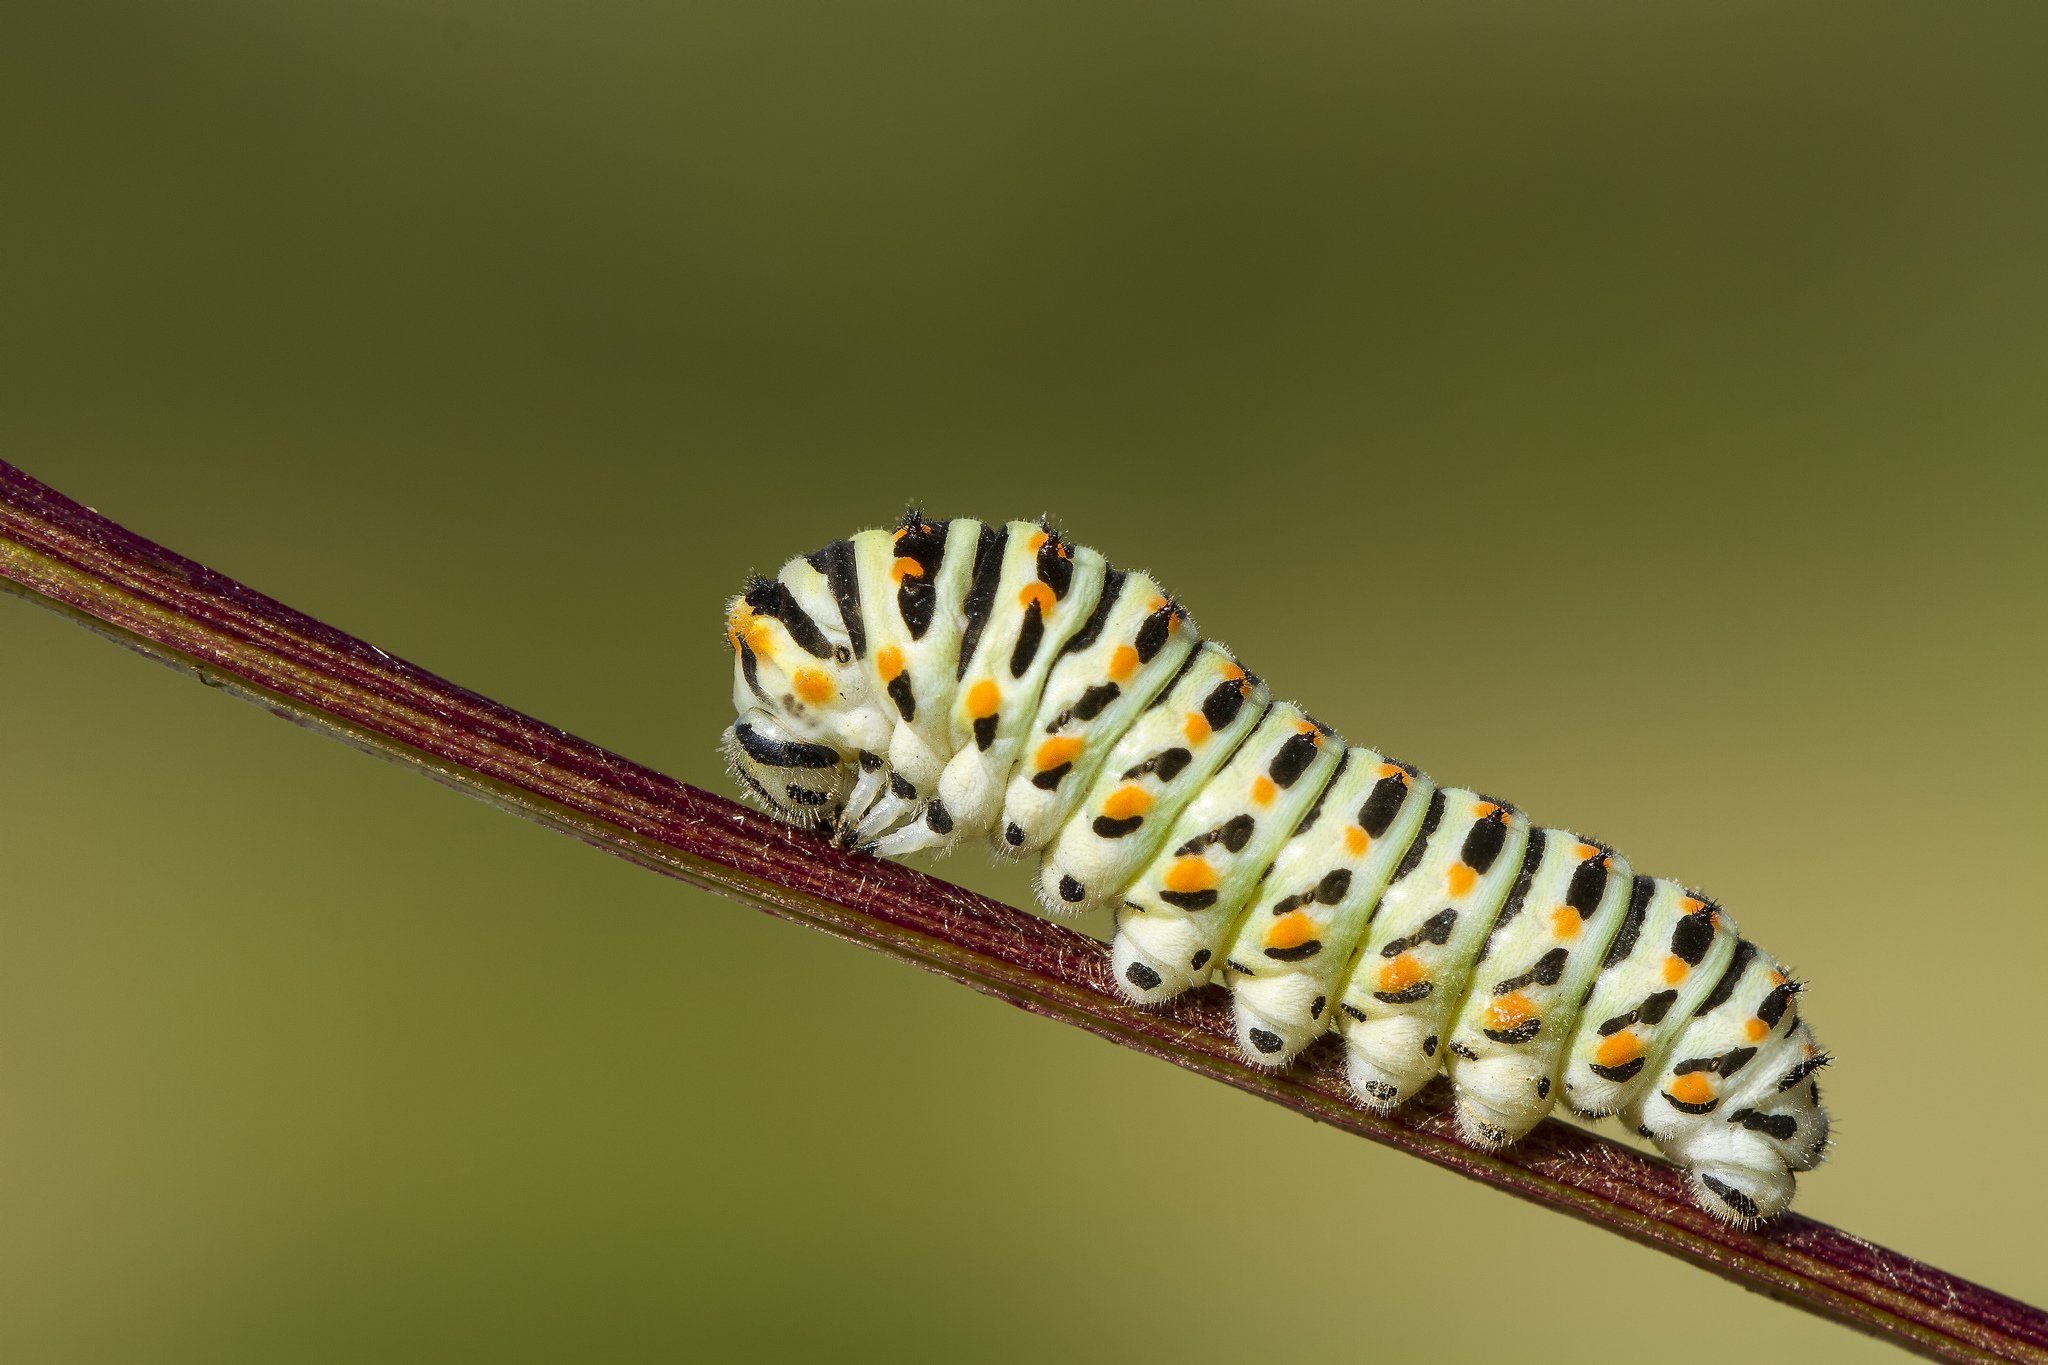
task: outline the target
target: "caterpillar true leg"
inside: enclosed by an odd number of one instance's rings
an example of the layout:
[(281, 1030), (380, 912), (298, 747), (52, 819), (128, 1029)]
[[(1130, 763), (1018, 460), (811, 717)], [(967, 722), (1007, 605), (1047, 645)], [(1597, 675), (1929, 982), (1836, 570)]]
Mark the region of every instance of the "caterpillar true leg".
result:
[(737, 780), (775, 816), (891, 857), (981, 837), (1000, 855), (1039, 855), (1038, 894), (1051, 912), (1116, 909), (1112, 962), (1118, 988), (1137, 1003), (1159, 1003), (1212, 980), (1233, 991), (1239, 1046), (1253, 1064), (1281, 1067), (1326, 1031), (1343, 1034), (1350, 1082), (1364, 1103), (1389, 1109), (1448, 1071), (1467, 1140), (1492, 1145), (1515, 1140), (1560, 1102), (1585, 1115), (1616, 1114), (1686, 1167), (1701, 1205), (1731, 1222), (1764, 1218), (1788, 1206), (1795, 1176), (1826, 1156), (1829, 1129), (1813, 1074), (1828, 1061), (1795, 1011), (1800, 987), (1745, 940), (1719, 906), (1673, 882), (1637, 875), (1614, 849), (1563, 830), (1535, 826), (1514, 806), (1463, 788), (1438, 788), (1414, 768), (1357, 746), (1270, 693), (1144, 575), (1117, 570), (1042, 524), (933, 520), (913, 511), (892, 531), (866, 531), (791, 562), (729, 605), (736, 719), (723, 742)]

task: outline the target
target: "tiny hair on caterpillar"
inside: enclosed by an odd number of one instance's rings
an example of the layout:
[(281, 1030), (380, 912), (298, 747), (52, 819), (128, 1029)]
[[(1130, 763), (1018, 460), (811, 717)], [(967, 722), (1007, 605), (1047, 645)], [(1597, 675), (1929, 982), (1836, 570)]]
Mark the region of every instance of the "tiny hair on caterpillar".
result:
[(1349, 1084), (1363, 1105), (1390, 1111), (1445, 1073), (1463, 1138), (1486, 1148), (1517, 1141), (1558, 1104), (1583, 1117), (1616, 1115), (1683, 1168), (1702, 1209), (1747, 1226), (1788, 1208), (1795, 1176), (1826, 1157), (1830, 1128), (1814, 1074), (1828, 1062), (1796, 1009), (1802, 985), (1743, 937), (1724, 908), (1681, 883), (1640, 873), (1600, 840), (1533, 823), (1517, 806), (1471, 789), (1439, 786), (1414, 766), (1358, 745), (1269, 691), (1144, 573), (1118, 570), (1044, 523), (930, 519), (914, 509), (893, 529), (866, 530), (786, 563), (774, 579), (756, 579), (727, 609), (737, 718), (721, 739), (735, 779), (772, 815), (860, 851), (893, 858), (982, 838), (1001, 856), (1039, 855), (1036, 893), (1050, 913), (1113, 909), (1112, 977), (1131, 1002), (1155, 1006), (1212, 981), (1230, 990), (1241, 1054), (1258, 1067), (1282, 1068), (1326, 1031), (1342, 1035)]

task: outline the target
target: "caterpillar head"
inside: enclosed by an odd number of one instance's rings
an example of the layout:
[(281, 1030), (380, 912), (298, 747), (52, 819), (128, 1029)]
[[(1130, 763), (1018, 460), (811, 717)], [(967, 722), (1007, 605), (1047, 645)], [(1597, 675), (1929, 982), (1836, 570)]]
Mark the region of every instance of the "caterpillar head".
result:
[(847, 630), (829, 584), (815, 568), (799, 559), (774, 580), (758, 578), (728, 605), (725, 635), (733, 653), (736, 720), (721, 739), (733, 776), (776, 818), (829, 835), (838, 829), (857, 779), (855, 757), (887, 741), (888, 725), (871, 700), (867, 664)]
[(858, 747), (859, 739), (846, 733), (847, 725), (871, 709), (864, 667), (836, 615), (837, 609), (821, 585), (800, 579), (794, 587), (782, 579), (758, 579), (728, 605), (725, 634), (733, 653), (735, 710), (759, 709), (779, 717), (790, 732), (811, 742)]

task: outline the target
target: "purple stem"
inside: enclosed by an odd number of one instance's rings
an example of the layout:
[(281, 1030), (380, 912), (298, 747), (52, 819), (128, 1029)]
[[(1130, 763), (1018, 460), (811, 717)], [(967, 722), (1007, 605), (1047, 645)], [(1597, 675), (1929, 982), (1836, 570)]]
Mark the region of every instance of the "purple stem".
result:
[(2048, 1362), (2048, 1313), (1802, 1216), (1787, 1215), (1752, 1233), (1730, 1228), (1696, 1208), (1672, 1165), (1554, 1119), (1503, 1154), (1475, 1151), (1459, 1141), (1440, 1085), (1389, 1118), (1351, 1102), (1329, 1039), (1287, 1073), (1266, 1074), (1240, 1060), (1220, 991), (1157, 1013), (1129, 1006), (1110, 985), (1105, 947), (1090, 938), (896, 864), (854, 856), (458, 687), (125, 530), (0, 462), (0, 586), (59, 610), (135, 649), (255, 700), (287, 719), (328, 732), (661, 872), (940, 973), (1037, 1014), (1073, 1025), (1686, 1259), (1745, 1286), (1939, 1360)]

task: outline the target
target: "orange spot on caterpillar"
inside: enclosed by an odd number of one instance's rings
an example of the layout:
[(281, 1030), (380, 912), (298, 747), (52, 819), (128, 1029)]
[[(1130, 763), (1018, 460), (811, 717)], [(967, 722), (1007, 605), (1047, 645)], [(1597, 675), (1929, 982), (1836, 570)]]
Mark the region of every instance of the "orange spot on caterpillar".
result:
[(1043, 548), (1050, 536), (1042, 530), (1033, 535), (1028, 542), (1028, 548), (1035, 552)]
[(1225, 680), (1238, 681), (1244, 680), (1247, 676), (1245, 670), (1240, 666), (1233, 663), (1225, 663), (1220, 670), (1220, 674)]
[(1267, 931), (1265, 942), (1270, 947), (1283, 950), (1295, 948), (1313, 939), (1318, 931), (1315, 924), (1306, 913), (1296, 910), (1272, 922)]
[(1663, 977), (1666, 985), (1677, 985), (1689, 975), (1691, 968), (1684, 960), (1674, 955), (1666, 957), (1663, 966)]
[(1472, 816), (1476, 819), (1485, 819), (1500, 811), (1501, 807), (1494, 803), (1482, 801), (1474, 804), (1472, 808)]
[(1461, 862), (1453, 865), (1446, 874), (1446, 886), (1453, 897), (1462, 897), (1470, 892), (1476, 881), (1478, 875), (1477, 870)]
[(1168, 605), (1167, 600), (1163, 596), (1155, 595), (1151, 600), (1147, 608), (1147, 615), (1156, 612)]
[(1355, 858), (1363, 856), (1371, 846), (1370, 836), (1359, 826), (1351, 825), (1346, 827), (1344, 834), (1345, 848), (1348, 855)]
[(1583, 918), (1576, 909), (1570, 906), (1561, 906), (1552, 912), (1551, 921), (1554, 936), (1561, 939), (1568, 939), (1577, 937), (1583, 925)]
[(1381, 966), (1378, 973), (1378, 991), (1389, 994), (1396, 994), (1429, 979), (1428, 969), (1410, 953), (1403, 953)]
[(1644, 1050), (1641, 1042), (1632, 1029), (1624, 1029), (1600, 1041), (1593, 1058), (1596, 1065), (1610, 1068), (1621, 1067), (1643, 1055)]
[(883, 648), (876, 653), (876, 666), (881, 677), (885, 683), (893, 681), (903, 672), (904, 662), (900, 649), (892, 645)]
[(1780, 970), (1774, 970), (1769, 973), (1769, 979), (1773, 985), (1782, 985), (1786, 983), (1788, 979), (1784, 973)]
[(984, 679), (974, 684), (969, 690), (966, 701), (970, 718), (979, 719), (995, 714), (1000, 705), (1001, 698), (999, 688), (991, 681)]
[(1508, 1031), (1516, 1028), (1536, 1017), (1536, 1009), (1526, 995), (1516, 991), (1496, 998), (1490, 1002), (1484, 1016), (1486, 1028), (1497, 1031)]
[(1405, 786), (1408, 779), (1408, 773), (1396, 764), (1390, 763), (1383, 763), (1378, 767), (1377, 776), (1384, 778), (1396, 778)]
[(1254, 782), (1251, 793), (1252, 801), (1261, 806), (1269, 805), (1277, 794), (1277, 786), (1269, 776), (1262, 774)]
[(1705, 1073), (1691, 1072), (1674, 1079), (1668, 1092), (1672, 1098), (1684, 1104), (1705, 1105), (1715, 1098), (1714, 1086)]
[(1206, 860), (1198, 856), (1177, 858), (1168, 868), (1162, 880), (1165, 889), (1178, 893), (1195, 893), (1214, 889), (1217, 884), (1215, 871)]
[(1152, 797), (1144, 787), (1134, 784), (1119, 787), (1105, 799), (1101, 814), (1113, 820), (1126, 820), (1144, 814), (1152, 805)]
[(1026, 608), (1036, 606), (1042, 615), (1048, 615), (1052, 610), (1056, 600), (1050, 587), (1044, 583), (1035, 580), (1025, 585), (1019, 594), (1019, 603)]
[(1211, 732), (1211, 728), (1205, 716), (1199, 712), (1189, 712), (1184, 727), (1184, 733), (1189, 742), (1199, 744), (1208, 738)]
[(900, 584), (905, 577), (923, 577), (924, 568), (918, 560), (908, 557), (898, 557), (893, 561), (890, 572), (892, 580)]
[(1055, 737), (1046, 740), (1039, 747), (1034, 757), (1035, 766), (1041, 771), (1049, 770), (1070, 762), (1080, 754), (1084, 747), (1084, 740), (1074, 737)]
[(1582, 861), (1589, 861), (1602, 856), (1602, 851), (1594, 846), (1581, 842), (1576, 845), (1574, 851), (1576, 856)]
[(1140, 662), (1137, 650), (1128, 643), (1117, 647), (1113, 653), (1108, 666), (1108, 673), (1112, 680), (1119, 682), (1127, 681), (1136, 671)]
[(1706, 908), (1705, 903), (1697, 898), (1687, 897), (1681, 901), (1681, 913), (1688, 915), (1695, 914)]
[(1745, 1022), (1745, 1032), (1748, 1040), (1752, 1042), (1761, 1042), (1770, 1034), (1770, 1026), (1761, 1018), (1752, 1017)]
[(729, 631), (736, 640), (742, 639), (760, 658), (767, 659), (772, 656), (773, 642), (773, 620), (756, 615), (741, 599), (734, 603), (728, 615)]
[(821, 670), (799, 669), (792, 676), (792, 684), (797, 694), (804, 700), (815, 705), (821, 705), (832, 699), (835, 690), (831, 678)]

